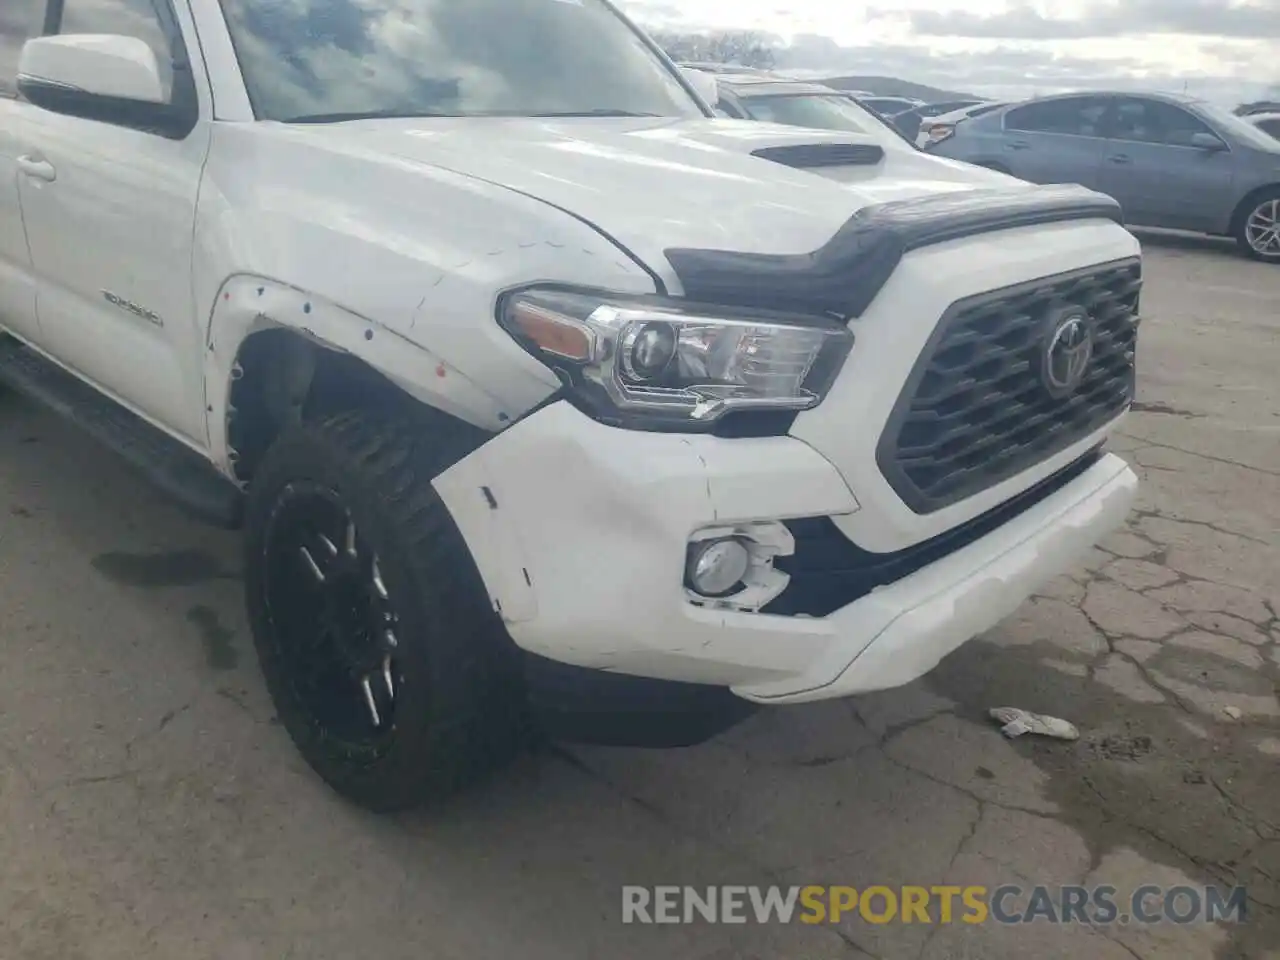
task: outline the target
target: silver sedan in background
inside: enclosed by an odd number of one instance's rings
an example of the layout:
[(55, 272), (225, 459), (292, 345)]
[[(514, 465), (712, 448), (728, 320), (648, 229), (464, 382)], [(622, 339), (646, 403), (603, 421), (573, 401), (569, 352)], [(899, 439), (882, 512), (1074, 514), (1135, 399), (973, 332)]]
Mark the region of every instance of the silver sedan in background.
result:
[(1203, 100), (1173, 95), (1092, 92), (1046, 97), (1011, 105), (958, 123), (948, 136), (927, 145), (928, 152), (994, 169), (1036, 183), (1078, 183), (1110, 195), (1122, 204), (1127, 224), (1184, 230), (1234, 237), (1243, 251), (1258, 260), (1280, 265), (1280, 142), (1256, 125)]

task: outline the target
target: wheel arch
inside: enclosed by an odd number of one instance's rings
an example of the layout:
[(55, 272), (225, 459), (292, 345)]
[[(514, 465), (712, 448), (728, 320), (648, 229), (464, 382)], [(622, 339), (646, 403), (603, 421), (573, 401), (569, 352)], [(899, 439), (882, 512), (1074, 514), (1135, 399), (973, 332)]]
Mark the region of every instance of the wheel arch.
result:
[(428, 420), (442, 417), (474, 431), (476, 445), (514, 419), (514, 415), (455, 368), (420, 345), (385, 326), (299, 288), (258, 276), (240, 275), (228, 279), (218, 291), (207, 331), (204, 362), (207, 426), (212, 457), (225, 473), (245, 485), (252, 477), (256, 464), (280, 430), (295, 418), (357, 405), (397, 408)]

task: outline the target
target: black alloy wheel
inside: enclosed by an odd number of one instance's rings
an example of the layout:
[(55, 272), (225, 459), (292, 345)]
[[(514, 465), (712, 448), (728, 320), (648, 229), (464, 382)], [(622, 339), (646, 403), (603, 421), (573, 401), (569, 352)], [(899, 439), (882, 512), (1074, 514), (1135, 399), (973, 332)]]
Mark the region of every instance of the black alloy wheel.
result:
[(335, 492), (309, 482), (286, 486), (265, 536), (265, 598), (283, 668), (291, 678), (294, 694), (328, 737), (345, 745), (352, 755), (365, 751), (372, 759), (385, 749), (395, 731), (397, 691), (405, 683), (398, 671), (399, 624), (377, 558)]
[(471, 449), (475, 438), (452, 431), (454, 425), (357, 409), (288, 427), (266, 453), (251, 482), (246, 517), (245, 558), (246, 599), (258, 657), (279, 718), (305, 759), (332, 788), (365, 808), (387, 812), (444, 798), (505, 764), (531, 741), (520, 656), (491, 602), (466, 543), (430, 481)]

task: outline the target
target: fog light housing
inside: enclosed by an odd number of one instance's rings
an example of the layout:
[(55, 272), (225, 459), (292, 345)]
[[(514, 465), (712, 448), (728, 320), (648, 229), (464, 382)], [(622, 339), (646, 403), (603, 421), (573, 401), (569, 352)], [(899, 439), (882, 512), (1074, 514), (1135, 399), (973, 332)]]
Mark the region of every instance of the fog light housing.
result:
[(740, 586), (750, 567), (751, 557), (747, 544), (739, 537), (727, 537), (691, 544), (686, 569), (686, 576), (689, 587), (696, 593), (705, 597), (719, 597), (727, 595)]

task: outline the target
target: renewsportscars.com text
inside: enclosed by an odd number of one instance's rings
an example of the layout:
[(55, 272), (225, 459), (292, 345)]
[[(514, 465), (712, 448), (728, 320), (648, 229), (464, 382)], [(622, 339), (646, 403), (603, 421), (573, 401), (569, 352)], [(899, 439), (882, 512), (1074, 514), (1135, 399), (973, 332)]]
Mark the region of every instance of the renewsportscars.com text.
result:
[(955, 885), (866, 887), (809, 885), (784, 887), (776, 886), (623, 886), (622, 891), (622, 922), (627, 923), (661, 924), (716, 923), (793, 923), (818, 924), (857, 920), (870, 924), (1031, 923), (1107, 925), (1112, 924), (1184, 924), (1245, 921), (1246, 888), (1143, 885), (1122, 897), (1114, 886), (963, 886)]

